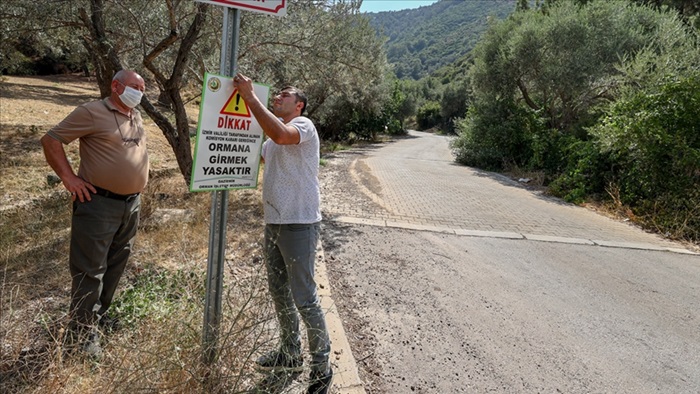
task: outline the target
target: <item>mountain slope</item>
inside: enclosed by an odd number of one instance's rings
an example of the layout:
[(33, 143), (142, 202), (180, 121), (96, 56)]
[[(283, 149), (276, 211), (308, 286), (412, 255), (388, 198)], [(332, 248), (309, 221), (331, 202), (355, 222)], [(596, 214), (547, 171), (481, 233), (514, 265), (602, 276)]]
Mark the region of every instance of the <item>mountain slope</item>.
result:
[(397, 77), (418, 79), (430, 74), (439, 68), (452, 63), (462, 57), (472, 49), (487, 26), (489, 17), (503, 19), (515, 9), (515, 0), (441, 0), (431, 5), (409, 10), (368, 13), (372, 24), (379, 33), (387, 37), (386, 49), (389, 62), (394, 65)]

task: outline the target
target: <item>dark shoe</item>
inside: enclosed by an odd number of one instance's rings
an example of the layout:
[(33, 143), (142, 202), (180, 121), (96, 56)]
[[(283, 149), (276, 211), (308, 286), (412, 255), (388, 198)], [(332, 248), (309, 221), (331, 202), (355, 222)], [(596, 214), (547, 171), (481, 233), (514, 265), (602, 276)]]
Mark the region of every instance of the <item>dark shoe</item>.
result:
[(295, 356), (289, 355), (285, 352), (277, 351), (273, 351), (260, 357), (256, 362), (260, 369), (270, 371), (283, 371), (298, 372), (303, 370), (303, 359), (301, 355)]
[(88, 333), (86, 340), (82, 344), (82, 349), (85, 354), (94, 359), (100, 359), (102, 355), (103, 351), (101, 345), (101, 336), (99, 331), (95, 329)]
[(329, 393), (332, 381), (333, 375), (333, 371), (329, 368), (327, 373), (316, 371), (312, 371), (310, 377), (309, 387), (307, 393), (310, 394), (325, 394)]
[(111, 333), (117, 331), (121, 328), (121, 321), (117, 317), (107, 314), (105, 314), (99, 318), (98, 323), (99, 328), (107, 333)]
[(69, 354), (74, 354), (79, 351), (88, 356), (94, 359), (98, 359), (102, 357), (101, 336), (99, 331), (96, 327), (91, 328), (82, 326), (84, 327), (72, 327), (72, 329), (67, 330), (63, 342), (63, 349)]

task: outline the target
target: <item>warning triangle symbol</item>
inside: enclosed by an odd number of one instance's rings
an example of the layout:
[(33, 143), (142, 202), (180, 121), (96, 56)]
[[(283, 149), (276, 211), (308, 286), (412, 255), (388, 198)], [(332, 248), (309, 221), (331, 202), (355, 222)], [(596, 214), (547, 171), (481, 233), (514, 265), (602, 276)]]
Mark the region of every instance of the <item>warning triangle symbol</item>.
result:
[(246, 117), (251, 117), (250, 110), (247, 103), (243, 100), (236, 88), (220, 112), (222, 114), (232, 115)]

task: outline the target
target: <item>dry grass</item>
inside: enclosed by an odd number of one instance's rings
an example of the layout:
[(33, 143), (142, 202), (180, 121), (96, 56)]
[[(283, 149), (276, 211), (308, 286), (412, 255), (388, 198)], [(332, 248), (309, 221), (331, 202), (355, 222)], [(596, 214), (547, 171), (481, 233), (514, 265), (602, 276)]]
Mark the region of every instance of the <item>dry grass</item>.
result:
[[(142, 221), (135, 248), (111, 310), (121, 321), (121, 325), (106, 336), (104, 357), (97, 363), (79, 354), (65, 353), (63, 345), (63, 332), (69, 300), (70, 280), (67, 264), (70, 218), (70, 201), (62, 185), (49, 186), (47, 176), (53, 173), (46, 163), (38, 140), (46, 131), (69, 113), (75, 106), (99, 96), (94, 82), (74, 75), (36, 78), (3, 77), (0, 83), (0, 187), (0, 392), (7, 393), (131, 393), (249, 392), (261, 377), (252, 370), (250, 359), (273, 346), (274, 321), (267, 295), (261, 254), (262, 218), (259, 190), (230, 191), (229, 197), (223, 321), (220, 327), (220, 359), (213, 365), (203, 364), (201, 339), (211, 203), (209, 193), (190, 193), (177, 169), (170, 147), (152, 122), (147, 121), (152, 175), (143, 199)], [(178, 209), (186, 215), (163, 223), (158, 213), (165, 209)], [(77, 143), (68, 147), (69, 159), (77, 162)], [(197, 119), (196, 108), (192, 108), (190, 119)]]

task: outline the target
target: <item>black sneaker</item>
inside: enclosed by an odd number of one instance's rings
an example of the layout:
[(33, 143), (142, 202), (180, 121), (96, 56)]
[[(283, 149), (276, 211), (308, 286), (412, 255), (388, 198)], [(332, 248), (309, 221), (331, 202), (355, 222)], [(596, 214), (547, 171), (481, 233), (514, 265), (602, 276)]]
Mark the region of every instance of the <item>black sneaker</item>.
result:
[(98, 321), (98, 327), (107, 333), (111, 333), (117, 331), (121, 328), (121, 323), (120, 319), (115, 316), (110, 315), (106, 314), (100, 317)]
[(76, 351), (80, 351), (86, 355), (94, 359), (100, 359), (103, 352), (101, 344), (101, 333), (96, 327), (82, 326), (72, 326), (67, 329), (64, 337), (63, 348), (67, 353), (75, 353)]
[(100, 342), (101, 342), (101, 336), (98, 330), (92, 330), (88, 335), (86, 339), (82, 344), (82, 351), (88, 356), (93, 359), (97, 360), (101, 359), (103, 352)]
[(289, 355), (285, 352), (277, 351), (274, 351), (262, 356), (256, 360), (258, 367), (263, 370), (274, 371), (280, 371), (299, 372), (303, 370), (303, 359), (301, 355), (293, 356)]
[(332, 381), (333, 376), (333, 372), (330, 367), (327, 373), (316, 371), (311, 371), (309, 386), (307, 394), (325, 394), (329, 393)]

